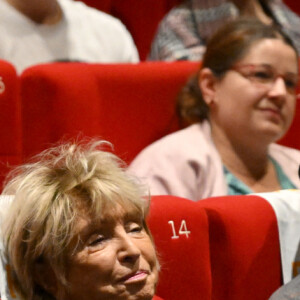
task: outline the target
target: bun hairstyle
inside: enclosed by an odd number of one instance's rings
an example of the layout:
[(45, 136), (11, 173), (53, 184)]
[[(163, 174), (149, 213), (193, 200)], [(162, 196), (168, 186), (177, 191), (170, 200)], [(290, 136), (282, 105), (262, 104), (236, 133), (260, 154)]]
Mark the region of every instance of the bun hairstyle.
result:
[(267, 25), (255, 18), (245, 18), (243, 17), (227, 23), (214, 34), (208, 42), (200, 70), (189, 79), (177, 98), (177, 111), (180, 120), (183, 125), (188, 125), (208, 119), (209, 108), (204, 101), (198, 84), (199, 72), (204, 68), (209, 68), (217, 78), (221, 79), (224, 74), (235, 64), (245, 56), (254, 43), (264, 39), (279, 39), (283, 41), (288, 45), (293, 48), (298, 58), (297, 50), (289, 37), (276, 25)]

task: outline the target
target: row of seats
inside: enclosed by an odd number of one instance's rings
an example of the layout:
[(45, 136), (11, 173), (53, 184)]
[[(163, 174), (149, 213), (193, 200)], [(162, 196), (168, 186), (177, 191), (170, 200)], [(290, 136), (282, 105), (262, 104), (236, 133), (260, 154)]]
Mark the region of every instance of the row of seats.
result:
[[(149, 52), (152, 41), (160, 21), (167, 13), (170, 9), (181, 2), (181, 0), (103, 0), (79, 0), (84, 2), (88, 5), (108, 13), (116, 17), (122, 21), (131, 33), (139, 51), (141, 60), (145, 60)], [(300, 15), (300, 2), (297, 0), (283, 0), (292, 10)]]
[[(114, 146), (114, 152), (128, 163), (145, 147), (156, 140), (180, 128), (179, 122), (175, 110), (176, 96), (186, 81), (189, 75), (195, 72), (199, 67), (199, 63), (185, 62), (166, 63), (162, 62), (133, 64), (123, 64), (111, 65), (76, 63), (57, 63), (34, 66), (26, 70), (18, 77), (13, 66), (4, 61), (0, 61), (0, 75), (4, 89), (0, 93), (0, 175), (2, 180), (7, 170), (7, 163), (18, 164), (63, 139), (67, 140), (82, 137), (100, 138), (110, 141)], [(300, 125), (300, 109), (298, 106), (295, 120), (289, 132), (280, 143), (300, 149), (300, 141), (298, 135), (298, 129)]]
[(136, 65), (129, 64), (115, 65), (94, 65), (75, 63), (52, 64), (36, 66), (28, 69), (18, 77), (13, 66), (4, 61), (0, 61), (0, 73), (5, 89), (0, 95), (0, 162), (0, 172), (3, 178), (7, 170), (7, 163), (16, 164), (49, 147), (60, 140), (81, 137), (102, 138), (110, 141), (114, 146), (115, 153), (129, 163), (139, 151), (155, 140), (179, 128), (174, 107), (176, 95), (188, 76), (198, 68), (198, 64), (188, 62), (167, 64), (163, 63), (143, 63)]
[(250, 196), (226, 196), (206, 199), (198, 202), (194, 202), (173, 196), (152, 196), (149, 223), (154, 238), (161, 264), (160, 280), (156, 294), (166, 300), (189, 300), (200, 299), (207, 300), (211, 299), (218, 300), (267, 300), (273, 292), (283, 284), (279, 235), (276, 215), (271, 205), (260, 196), (252, 195)]

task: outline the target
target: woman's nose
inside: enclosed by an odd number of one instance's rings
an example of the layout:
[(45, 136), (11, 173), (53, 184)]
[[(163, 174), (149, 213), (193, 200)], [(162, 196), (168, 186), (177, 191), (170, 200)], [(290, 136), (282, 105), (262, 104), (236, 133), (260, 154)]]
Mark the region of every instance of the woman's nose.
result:
[(275, 97), (284, 98), (287, 94), (288, 93), (286, 85), (284, 79), (281, 77), (277, 77), (272, 84), (271, 89), (270, 87), (269, 95)]
[(135, 263), (141, 255), (141, 252), (139, 248), (135, 243), (130, 234), (126, 233), (124, 234), (123, 234), (119, 241), (120, 241), (120, 245), (118, 253), (118, 258), (120, 262), (125, 263)]

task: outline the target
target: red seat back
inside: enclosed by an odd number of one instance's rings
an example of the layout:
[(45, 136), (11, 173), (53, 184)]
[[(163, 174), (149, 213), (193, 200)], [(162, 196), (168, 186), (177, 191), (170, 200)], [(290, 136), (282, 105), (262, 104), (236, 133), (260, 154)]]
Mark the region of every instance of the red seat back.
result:
[(212, 299), (219, 300), (241, 300), (263, 300), (268, 299), (273, 292), (282, 284), (280, 249), (278, 229), (276, 216), (270, 204), (262, 198), (257, 196), (227, 196), (208, 199), (197, 202), (198, 206), (205, 209), (208, 217), (210, 242), (213, 295)]
[(209, 249), (208, 228), (207, 217), (204, 210), (197, 208), (196, 203), (188, 200), (172, 196), (153, 196), (151, 200), (151, 207), (148, 221), (150, 229), (154, 238), (161, 266), (160, 278), (157, 290), (157, 295), (167, 300), (192, 300), (199, 299), (206, 300), (211, 299), (211, 279)]
[(61, 139), (75, 137), (81, 132), (83, 136), (98, 137), (111, 141), (115, 147), (115, 152), (128, 163), (134, 158), (136, 154), (149, 144), (167, 134), (178, 129), (179, 126), (175, 111), (175, 100), (179, 90), (184, 84), (188, 76), (198, 68), (198, 64), (189, 62), (161, 63), (148, 63), (116, 65), (60, 64), (39, 65), (26, 70), (21, 77), (21, 85), (23, 124), (23, 148), (25, 157), (35, 154)]
[(4, 61), (0, 61), (0, 78), (1, 76), (0, 85), (0, 142), (0, 184), (1, 184), (8, 170), (9, 165), (19, 164), (21, 160), (21, 117), (20, 112), (19, 89), (19, 84), (17, 75), (14, 67), (9, 63)]
[(130, 32), (131, 33), (139, 52), (140, 58), (141, 60), (145, 60), (150, 50), (151, 44), (158, 27), (158, 25), (161, 20), (174, 5), (180, 1), (176, 0), (125, 0), (113, 0), (112, 10), (111, 13), (122, 21)]

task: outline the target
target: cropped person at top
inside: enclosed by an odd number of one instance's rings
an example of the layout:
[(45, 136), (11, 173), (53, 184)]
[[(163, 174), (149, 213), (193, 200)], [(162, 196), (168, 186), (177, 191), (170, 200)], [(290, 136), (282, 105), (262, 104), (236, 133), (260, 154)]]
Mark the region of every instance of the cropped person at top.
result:
[(113, 154), (99, 150), (105, 142), (97, 142), (89, 144), (63, 144), (58, 147), (47, 150), (30, 163), (16, 168), (4, 189), (4, 194), (14, 195), (14, 199), (4, 217), (3, 238), (10, 271), (8, 275), (20, 299), (33, 300), (43, 299), (54, 300), (119, 300), (141, 300), (160, 299), (154, 295), (158, 276), (159, 266), (151, 236), (145, 220), (149, 205), (148, 199), (143, 197), (142, 189), (134, 180), (126, 174), (117, 158)]
[(82, 2), (71, 0), (0, 0), (0, 38), (1, 42), (0, 53), (0, 59), (6, 60), (14, 64), (19, 72), (30, 66), (37, 64), (55, 61), (75, 61), (91, 63), (106, 63), (139, 62), (138, 52), (131, 36), (122, 23), (118, 20), (107, 14), (93, 8), (87, 6)]
[(153, 41), (151, 51), (149, 57), (150, 60), (165, 60), (169, 61), (180, 60), (188, 60), (197, 61), (202, 59), (206, 46), (207, 42), (214, 32), (227, 22), (235, 19), (239, 16), (255, 17), (267, 24), (277, 24), (293, 41), (300, 54), (300, 18), (284, 4), (282, 0), (235, 0), (231, 1), (225, 0), (185, 0), (179, 6), (172, 9), (161, 22), (159, 26), (155, 37)]
[(217, 32), (208, 44), (201, 68), (195, 77), (198, 87), (198, 97), (194, 110), (202, 117), (200, 122), (165, 137), (144, 149), (134, 160), (128, 169), (147, 182), (152, 194), (170, 194), (197, 200), (213, 196), (233, 194), (247, 194), (253, 192), (264, 192), (290, 188), (299, 188), (298, 169), (300, 158), (300, 151), (275, 144), (287, 131), (293, 119), (295, 109), (299, 76), (298, 65), (298, 54), (291, 41), (278, 29), (271, 25), (266, 25), (254, 19), (241, 19), (229, 23)]

